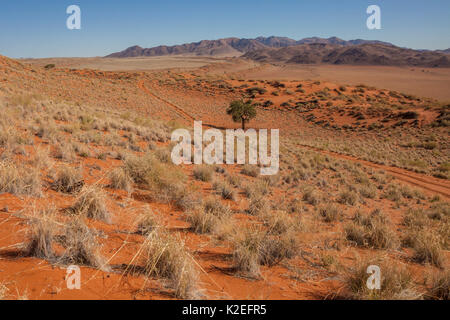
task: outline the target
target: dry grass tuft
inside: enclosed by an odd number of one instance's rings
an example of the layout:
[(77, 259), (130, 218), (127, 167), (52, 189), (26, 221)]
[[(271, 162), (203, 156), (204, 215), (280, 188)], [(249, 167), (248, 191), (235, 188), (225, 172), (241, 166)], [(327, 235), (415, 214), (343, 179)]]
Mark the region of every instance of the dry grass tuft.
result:
[(0, 283), (0, 300), (5, 300), (7, 296), (7, 294), (9, 290), (3, 283)]
[[(422, 295), (418, 292), (410, 273), (404, 266), (396, 265), (391, 262), (387, 263), (388, 262), (373, 260), (374, 261), (367, 260), (365, 261), (359, 261), (356, 267), (351, 270), (346, 276), (346, 286), (349, 292), (349, 298), (363, 300), (413, 300), (420, 299)], [(380, 267), (381, 275), (381, 287), (378, 291), (377, 289), (371, 290), (367, 287), (367, 281), (370, 275), (366, 272), (369, 265), (375, 265)]]
[(248, 277), (260, 277), (260, 265), (264, 265), (273, 266), (279, 263), (283, 260), (295, 256), (298, 250), (298, 244), (294, 234), (289, 232), (278, 236), (274, 235), (257, 227), (243, 228), (237, 229), (232, 241), (234, 266), (237, 271)]
[(82, 215), (88, 218), (103, 221), (107, 223), (111, 223), (111, 216), (109, 212), (106, 207), (106, 196), (102, 189), (95, 185), (86, 186), (81, 190), (79, 195), (78, 195), (75, 203), (70, 209), (71, 212), (78, 215)]
[(301, 223), (298, 217), (283, 211), (277, 210), (279, 211), (273, 211), (263, 216), (262, 218), (269, 234), (280, 235), (286, 234), (291, 232), (295, 232), (301, 229)]
[(0, 192), (6, 193), (10, 193), (16, 195), (23, 195), (39, 197), (42, 195), (42, 182), (40, 177), (40, 173), (38, 168), (34, 168), (21, 165), (22, 166), (17, 166), (13, 163), (9, 161), (0, 161)]
[(413, 250), (414, 250), (413, 259), (421, 263), (430, 263), (436, 267), (443, 268), (445, 264), (445, 256), (442, 250), (439, 237), (430, 232), (426, 230), (423, 230), (416, 234), (412, 244)]
[(111, 171), (108, 175), (110, 181), (109, 188), (124, 190), (130, 193), (133, 191), (133, 181), (131, 178), (123, 168), (115, 168), (115, 169)]
[(136, 183), (147, 189), (151, 192), (154, 199), (164, 202), (176, 201), (185, 195), (185, 183), (186, 177), (181, 169), (170, 163), (163, 163), (150, 154), (147, 154), (141, 157), (133, 156), (127, 156), (124, 165), (124, 169), (133, 180)]
[(35, 214), (31, 222), (31, 228), (29, 232), (29, 239), (25, 250), (27, 255), (39, 258), (46, 259), (51, 259), (55, 257), (55, 253), (53, 247), (54, 240), (56, 229), (56, 224), (54, 219), (55, 209), (47, 209), (43, 210), (39, 213), (39, 217)]
[(318, 205), (321, 201), (320, 197), (317, 192), (313, 189), (311, 188), (307, 188), (309, 189), (306, 189), (303, 195), (303, 201), (304, 201), (311, 205)]
[(147, 212), (139, 218), (137, 222), (137, 224), (136, 233), (142, 235), (146, 236), (158, 228), (160, 224), (158, 219), (154, 213), (150, 212)]
[(260, 170), (257, 166), (251, 165), (244, 165), (241, 170), (241, 173), (248, 176), (253, 177), (258, 177), (260, 172)]
[(180, 189), (178, 193), (177, 192), (174, 201), (175, 206), (180, 209), (183, 211), (191, 210), (195, 208), (201, 204), (202, 200), (200, 195), (194, 191), (189, 189), (190, 188), (186, 188), (184, 189)]
[(53, 157), (57, 159), (59, 159), (66, 162), (72, 162), (77, 159), (76, 154), (73, 146), (71, 143), (65, 142), (66, 143), (58, 144), (56, 145), (52, 153)]
[(148, 235), (143, 245), (140, 255), (140, 261), (146, 276), (161, 278), (169, 280), (172, 287), (174, 288), (176, 297), (184, 299), (190, 299), (198, 297), (198, 290), (197, 286), (198, 280), (198, 275), (191, 257), (185, 249), (184, 243), (181, 239), (161, 231), (155, 230)]
[(227, 182), (223, 181), (215, 181), (213, 185), (213, 189), (217, 191), (221, 196), (223, 199), (228, 200), (233, 200), (233, 202), (236, 198), (236, 195), (233, 189)]
[(270, 210), (270, 206), (269, 202), (266, 197), (262, 196), (255, 196), (257, 197), (252, 197), (250, 200), (249, 209), (248, 207), (247, 213), (254, 216), (263, 216), (269, 212)]
[(358, 212), (355, 216), (352, 224), (346, 226), (344, 229), (347, 240), (354, 242), (357, 246), (369, 247), (379, 249), (384, 249), (397, 248), (399, 244), (396, 234), (391, 230), (387, 219), (382, 212), (378, 210), (374, 210), (370, 215), (364, 215)]
[(335, 205), (330, 203), (330, 204), (321, 207), (319, 210), (320, 215), (323, 217), (325, 222), (333, 222), (338, 221), (342, 219), (343, 214), (340, 208)]
[(193, 171), (194, 178), (198, 180), (206, 182), (210, 182), (212, 180), (214, 172), (214, 170), (212, 166), (204, 165), (202, 166), (197, 166)]
[(191, 225), (192, 230), (197, 233), (203, 234), (210, 233), (215, 233), (222, 229), (222, 224), (228, 223), (231, 215), (231, 211), (229, 207), (222, 204), (221, 201), (215, 198), (210, 198), (205, 201), (202, 206), (197, 207), (188, 214), (187, 220)]
[(53, 182), (51, 185), (52, 189), (56, 191), (71, 194), (76, 193), (80, 191), (84, 185), (83, 177), (80, 170), (69, 166), (61, 166), (56, 172), (53, 177)]
[(61, 259), (63, 263), (89, 266), (105, 270), (107, 270), (106, 264), (104, 259), (101, 255), (99, 251), (100, 246), (93, 231), (87, 227), (80, 217), (69, 222), (65, 227), (61, 242), (65, 249), (65, 251)]
[(442, 300), (450, 300), (450, 270), (447, 270), (433, 276), (431, 280), (431, 284), (427, 294), (427, 299)]
[(265, 180), (257, 180), (257, 181), (253, 183), (249, 183), (245, 184), (243, 188), (245, 193), (247, 197), (251, 198), (263, 196), (268, 195), (270, 192), (270, 184)]
[(358, 196), (357, 195), (354, 191), (348, 190), (340, 193), (338, 200), (339, 203), (348, 205), (352, 205), (352, 206), (356, 204), (358, 200)]

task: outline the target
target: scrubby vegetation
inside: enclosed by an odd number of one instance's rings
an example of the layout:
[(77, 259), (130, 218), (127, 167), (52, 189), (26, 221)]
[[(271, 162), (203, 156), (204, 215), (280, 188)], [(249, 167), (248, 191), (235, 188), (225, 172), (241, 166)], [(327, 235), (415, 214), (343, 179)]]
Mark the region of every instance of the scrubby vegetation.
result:
[[(448, 112), (428, 101), (363, 86), (338, 86), (316, 81), (253, 81), (203, 78), (194, 72), (188, 76), (172, 71), (155, 73), (159, 79), (148, 80), (145, 75), (120, 74), (99, 73), (103, 81), (92, 80), (87, 70), (76, 76), (100, 86), (108, 82), (109, 95), (121, 94), (120, 103), (100, 100), (99, 105), (80, 100), (85, 96), (62, 93), (58, 99), (50, 100), (38, 95), (11, 94), (0, 87), (0, 103), (4, 112), (0, 124), (0, 224), (5, 233), (2, 242), (0, 269), (7, 263), (39, 263), (59, 281), (64, 277), (64, 267), (73, 264), (83, 266), (83, 273), (96, 280), (84, 283), (90, 290), (102, 280), (108, 292), (126, 292), (119, 298), (266, 298), (297, 297), (307, 294), (321, 295), (327, 290), (335, 292), (337, 298), (366, 299), (448, 299), (449, 204), (447, 200), (448, 144), (443, 133)], [(245, 97), (253, 100), (238, 103), (229, 113), (241, 123), (272, 121), (273, 110), (280, 111), (279, 123), (282, 128), (280, 171), (276, 176), (260, 176), (261, 165), (173, 165), (170, 156), (170, 133), (175, 128), (185, 128), (185, 122), (157, 120), (159, 116), (153, 103), (176, 98), (158, 91), (159, 86), (188, 89), (191, 82), (223, 107), (231, 101)], [(148, 85), (161, 101), (132, 100), (133, 93), (126, 97), (116, 83), (129, 83), (128, 93)], [(368, 264), (379, 265), (382, 271), (382, 290), (369, 290), (366, 285)], [(14, 296), (10, 281), (5, 283), (0, 272), (0, 298)], [(426, 103), (431, 116), (439, 114), (433, 124), (426, 124), (419, 104)], [(261, 292), (237, 292), (236, 288), (252, 288), (256, 283)], [(214, 115), (210, 105), (194, 116)], [(183, 114), (185, 100), (170, 102), (180, 106), (177, 115)], [(223, 104), (218, 91), (231, 94)], [(294, 114), (299, 122), (283, 127)], [(301, 137), (291, 132), (301, 124)], [(326, 120), (321, 113), (324, 106), (329, 113)], [(45, 74), (56, 76), (52, 67)], [(373, 253), (383, 258), (368, 259)], [(360, 262), (353, 254), (366, 257)], [(223, 281), (222, 277), (235, 277), (230, 281)], [(425, 189), (419, 179), (425, 179)]]

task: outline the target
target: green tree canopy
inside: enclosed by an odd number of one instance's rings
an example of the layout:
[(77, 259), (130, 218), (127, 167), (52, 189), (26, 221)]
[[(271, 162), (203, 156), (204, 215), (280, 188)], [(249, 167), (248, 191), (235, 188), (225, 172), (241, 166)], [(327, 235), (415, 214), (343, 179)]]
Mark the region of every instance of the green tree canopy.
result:
[(227, 114), (232, 116), (233, 121), (236, 122), (241, 122), (242, 124), (242, 129), (245, 130), (245, 123), (247, 123), (252, 119), (256, 117), (257, 112), (255, 106), (249, 101), (245, 102), (241, 100), (237, 100), (232, 102), (231, 103), (227, 110)]

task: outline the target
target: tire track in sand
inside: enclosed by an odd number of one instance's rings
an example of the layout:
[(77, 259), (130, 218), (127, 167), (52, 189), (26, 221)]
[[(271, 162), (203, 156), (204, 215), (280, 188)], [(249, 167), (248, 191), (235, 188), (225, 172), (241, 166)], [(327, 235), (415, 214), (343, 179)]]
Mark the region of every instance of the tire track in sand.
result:
[(299, 145), (302, 147), (327, 155), (340, 159), (348, 160), (355, 163), (359, 163), (368, 167), (383, 170), (399, 180), (423, 189), (445, 196), (446, 198), (450, 198), (450, 181), (437, 178), (422, 174), (417, 173), (404, 169), (378, 164), (351, 156), (346, 155), (306, 145)]
[(160, 97), (152, 92), (147, 88), (146, 88), (144, 84), (144, 80), (140, 80), (137, 85), (142, 90), (149, 95), (158, 100), (164, 103), (173, 109), (174, 111), (187, 120), (192, 122), (196, 119), (190, 115), (181, 108), (177, 106), (169, 101), (164, 99), (165, 98)]

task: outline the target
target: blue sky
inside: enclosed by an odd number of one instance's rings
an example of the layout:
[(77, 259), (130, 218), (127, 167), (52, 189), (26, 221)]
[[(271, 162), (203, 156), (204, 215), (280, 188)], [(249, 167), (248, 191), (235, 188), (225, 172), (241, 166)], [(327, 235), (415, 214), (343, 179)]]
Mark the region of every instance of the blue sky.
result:
[[(137, 44), (144, 47), (150, 47), (165, 44), (170, 45), (232, 36), (250, 38), (273, 35), (290, 37), (296, 39), (313, 36), (325, 37), (336, 36), (348, 40), (358, 38), (387, 41), (401, 46), (419, 49), (441, 49), (450, 48), (450, 1), (446, 0), (339, 0), (239, 0), (228, 0), (224, 1), (212, 0), (168, 0), (164, 1), (144, 0), (115, 1), (111, 0), (16, 0), (12, 1), (2, 0), (0, 7), (0, 54), (16, 58), (25, 57), (73, 57), (102, 56)], [(80, 5), (82, 15), (82, 30), (67, 30), (66, 25), (66, 8), (72, 4)], [(382, 30), (368, 30), (366, 26), (366, 8), (372, 4), (380, 5), (382, 14)]]

